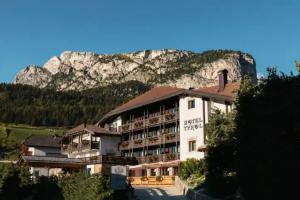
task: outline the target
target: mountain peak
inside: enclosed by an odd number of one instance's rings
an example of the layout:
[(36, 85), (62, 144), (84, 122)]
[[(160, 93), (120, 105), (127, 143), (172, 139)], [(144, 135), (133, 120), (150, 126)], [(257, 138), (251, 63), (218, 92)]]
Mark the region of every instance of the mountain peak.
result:
[(145, 50), (127, 53), (115, 54), (99, 54), (91, 52), (84, 52), (64, 51), (58, 56), (51, 57), (41, 68), (35, 65), (31, 65), (20, 71), (16, 77), (14, 83), (27, 84), (39, 87), (53, 87), (59, 90), (79, 90), (134, 80), (142, 82), (153, 86), (158, 85), (168, 85), (185, 88), (209, 86), (217, 84), (217, 72), (222, 69), (227, 69), (229, 73), (229, 81), (237, 81), (247, 74), (256, 79), (256, 68), (254, 59), (248, 54), (236, 51), (222, 50), (214, 50), (201, 53), (172, 49), (163, 49), (161, 50)]

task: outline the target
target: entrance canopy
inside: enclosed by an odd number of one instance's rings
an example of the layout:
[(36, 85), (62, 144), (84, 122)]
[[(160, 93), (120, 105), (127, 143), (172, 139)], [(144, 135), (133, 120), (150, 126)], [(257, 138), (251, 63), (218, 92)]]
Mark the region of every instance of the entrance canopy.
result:
[(165, 162), (152, 163), (148, 164), (142, 164), (133, 166), (129, 166), (129, 170), (146, 169), (152, 169), (164, 167), (174, 167), (179, 166), (180, 161), (178, 160), (175, 161)]

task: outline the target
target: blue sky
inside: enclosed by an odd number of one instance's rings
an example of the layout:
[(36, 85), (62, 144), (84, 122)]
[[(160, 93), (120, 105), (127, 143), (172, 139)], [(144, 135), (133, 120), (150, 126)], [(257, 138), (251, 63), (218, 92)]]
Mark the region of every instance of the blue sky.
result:
[(8, 82), (12, 81), (17, 72), (29, 64), (43, 65), (50, 57), (57, 55), (66, 50), (81, 51), (91, 51), (99, 53), (119, 53), (145, 49), (155, 49), (174, 48), (199, 52), (212, 49), (229, 49), (240, 50), (252, 54), (256, 60), (258, 72), (264, 73), (267, 66), (277, 66), (280, 71), (287, 72), (294, 71), (294, 60), (300, 60), (300, 1), (296, 0), (171, 0), (153, 0), (149, 1), (143, 0), (0, 0), (0, 82)]

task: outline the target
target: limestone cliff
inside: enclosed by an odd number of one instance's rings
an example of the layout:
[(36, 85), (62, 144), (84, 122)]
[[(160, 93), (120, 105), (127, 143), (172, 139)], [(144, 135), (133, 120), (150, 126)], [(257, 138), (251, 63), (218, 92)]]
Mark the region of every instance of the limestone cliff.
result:
[(135, 80), (154, 86), (161, 85), (167, 85), (185, 88), (193, 87), (197, 88), (207, 86), (215, 85), (218, 83), (217, 76), (218, 71), (228, 69), (229, 81), (237, 81), (242, 79), (245, 75), (249, 75), (254, 80), (256, 80), (256, 69), (255, 60), (248, 54), (236, 51), (219, 50), (200, 53), (185, 51), (167, 49), (165, 50), (147, 50), (121, 54), (113, 54), (107, 55), (88, 52), (79, 52), (65, 51), (59, 56), (54, 56), (41, 67), (30, 65), (17, 74), (14, 83), (27, 84), (39, 87), (53, 87), (59, 90), (80, 90), (117, 83)]

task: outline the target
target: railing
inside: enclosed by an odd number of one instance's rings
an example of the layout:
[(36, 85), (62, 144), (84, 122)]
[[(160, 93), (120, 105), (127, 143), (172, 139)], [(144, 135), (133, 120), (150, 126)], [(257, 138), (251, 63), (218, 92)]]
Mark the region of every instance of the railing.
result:
[(121, 126), (119, 127), (121, 128), (119, 128), (121, 132), (127, 132), (131, 130), (131, 123), (126, 123), (128, 124), (125, 124)]
[(148, 146), (160, 145), (162, 141), (161, 140), (161, 136), (156, 136), (152, 137), (148, 137), (146, 140), (147, 147)]
[(175, 176), (150, 176), (148, 177), (127, 177), (128, 182), (132, 183), (130, 184), (133, 185), (174, 185), (175, 183)]
[(159, 116), (152, 117), (147, 120), (147, 125), (150, 126), (157, 125), (161, 123), (162, 122), (161, 117), (161, 115)]
[(78, 152), (88, 150), (98, 150), (99, 148), (99, 142), (92, 142), (87, 140), (83, 140), (82, 143), (63, 144), (61, 147), (61, 150), (63, 154), (66, 154), (74, 152)]
[(153, 155), (149, 156), (137, 157), (136, 158), (139, 164), (146, 163), (164, 162), (166, 162), (175, 160), (179, 160), (180, 158), (180, 154), (178, 153), (169, 153), (167, 154)]
[(178, 133), (166, 133), (159, 136), (150, 137), (142, 139), (131, 140), (125, 141), (120, 144), (120, 150), (126, 150), (132, 148), (140, 148), (146, 146), (154, 146), (162, 144), (172, 143), (179, 142), (180, 140), (180, 134)]
[(141, 120), (133, 122), (133, 129), (140, 129), (144, 128), (145, 124), (145, 120)]
[(142, 139), (136, 139), (138, 140), (133, 140), (132, 143), (133, 148), (139, 148), (144, 146), (144, 140)]
[(81, 159), (87, 164), (111, 164), (128, 165), (135, 165), (139, 163), (135, 157), (131, 157), (115, 156), (103, 155), (99, 155), (101, 156), (96, 156), (84, 158)]
[(173, 109), (169, 109), (173, 111), (168, 111), (168, 110), (161, 114), (149, 117), (148, 119), (134, 119), (131, 121), (118, 127), (118, 131), (121, 132), (128, 132), (132, 130), (137, 130), (142, 129), (148, 126), (155, 126), (159, 125), (163, 123), (168, 123), (173, 122), (179, 119), (179, 116), (178, 111), (175, 111), (174, 113)]

